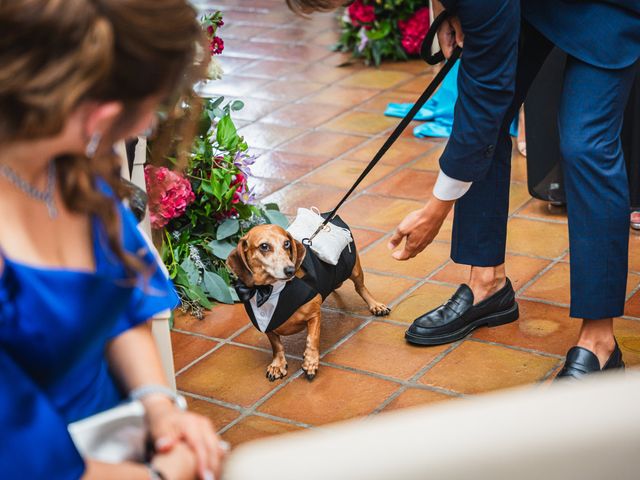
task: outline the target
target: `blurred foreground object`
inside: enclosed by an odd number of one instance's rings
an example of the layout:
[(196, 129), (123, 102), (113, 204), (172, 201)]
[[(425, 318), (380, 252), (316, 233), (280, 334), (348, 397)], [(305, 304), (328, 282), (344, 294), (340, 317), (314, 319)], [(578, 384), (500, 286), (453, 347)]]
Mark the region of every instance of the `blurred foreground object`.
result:
[(640, 376), (636, 372), (620, 375), (598, 375), (581, 382), (566, 381), (552, 386), (531, 387), (383, 415), (366, 421), (356, 420), (326, 428), (253, 442), (240, 447), (230, 456), (223, 480), (260, 480), (275, 478), (279, 480), (362, 480), (487, 479), (547, 480), (577, 478), (582, 480), (637, 479), (640, 467)]

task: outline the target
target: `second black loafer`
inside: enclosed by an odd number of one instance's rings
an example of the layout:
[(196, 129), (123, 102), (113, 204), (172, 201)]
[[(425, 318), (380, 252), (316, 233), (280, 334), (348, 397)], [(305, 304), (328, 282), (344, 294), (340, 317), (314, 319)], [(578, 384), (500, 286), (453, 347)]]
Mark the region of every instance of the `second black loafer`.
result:
[(519, 315), (518, 306), (515, 300), (515, 293), (511, 283), (508, 278), (504, 287), (490, 297), (474, 305), (474, 296), (470, 287), (464, 284), (460, 286), (454, 295), (444, 304), (417, 318), (406, 332), (405, 337), (409, 343), (420, 345), (438, 345), (450, 343), (462, 339), (476, 329), (483, 326), (493, 327), (509, 323), (517, 320)]

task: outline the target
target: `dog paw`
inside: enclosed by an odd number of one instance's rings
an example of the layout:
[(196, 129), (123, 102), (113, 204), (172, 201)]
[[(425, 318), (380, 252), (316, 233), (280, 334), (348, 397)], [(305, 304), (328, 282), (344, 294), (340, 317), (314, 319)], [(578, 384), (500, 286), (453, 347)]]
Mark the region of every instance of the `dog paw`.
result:
[(377, 316), (385, 316), (390, 314), (391, 310), (390, 308), (383, 304), (377, 304), (370, 308), (370, 312), (374, 315)]
[(319, 366), (319, 358), (310, 359), (306, 356), (302, 365), (302, 368), (308, 380), (310, 381), (314, 379), (317, 373)]
[(286, 364), (283, 365), (279, 363), (276, 364), (272, 363), (267, 367), (266, 376), (271, 382), (283, 378), (287, 375), (287, 371), (288, 365)]

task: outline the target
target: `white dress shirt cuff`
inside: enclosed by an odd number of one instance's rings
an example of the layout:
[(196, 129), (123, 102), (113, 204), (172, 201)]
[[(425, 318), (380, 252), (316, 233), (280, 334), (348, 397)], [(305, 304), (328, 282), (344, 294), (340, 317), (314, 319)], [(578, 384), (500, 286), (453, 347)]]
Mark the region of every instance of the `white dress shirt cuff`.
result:
[(440, 171), (433, 189), (433, 195), (440, 200), (445, 201), (457, 200), (461, 197), (468, 191), (472, 184), (472, 182), (467, 182), (454, 179), (448, 176), (441, 170)]

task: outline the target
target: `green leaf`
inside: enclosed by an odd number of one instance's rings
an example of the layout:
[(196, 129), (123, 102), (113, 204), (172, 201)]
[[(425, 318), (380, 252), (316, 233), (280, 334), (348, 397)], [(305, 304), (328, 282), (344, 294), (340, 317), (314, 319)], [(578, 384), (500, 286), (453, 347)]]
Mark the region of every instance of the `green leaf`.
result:
[(264, 215), (269, 223), (278, 225), (286, 229), (289, 224), (287, 217), (278, 211), (270, 210), (265, 210)]
[(210, 183), (204, 181), (202, 182), (201, 182), (200, 186), (202, 189), (204, 191), (209, 194), (214, 195), (214, 191)]
[(244, 102), (243, 102), (239, 100), (234, 100), (230, 105), (231, 110), (236, 111), (241, 110), (245, 106)]
[(184, 272), (189, 283), (194, 285), (199, 283), (200, 273), (198, 268), (195, 264), (191, 259), (192, 258), (186, 257), (183, 261), (180, 266)]
[(218, 108), (221, 105), (225, 98), (224, 96), (220, 96), (214, 100), (212, 99), (209, 107), (208, 108), (213, 110), (214, 109)]
[(266, 210), (275, 211), (280, 211), (278, 204), (274, 203), (268, 203), (263, 205)]
[(237, 141), (237, 131), (235, 126), (229, 115), (225, 115), (225, 116), (221, 118), (217, 125), (216, 140), (221, 147), (226, 148), (235, 140)]
[(237, 219), (227, 219), (219, 225), (216, 234), (216, 240), (223, 240), (233, 235), (239, 231), (240, 224)]
[(229, 290), (232, 298), (234, 302), (238, 302), (240, 300), (237, 294), (237, 293), (233, 287), (229, 287)]
[(204, 308), (210, 309), (214, 306), (208, 299), (206, 294), (200, 286), (196, 285), (191, 285), (186, 289), (186, 293), (189, 298), (197, 302)]
[(234, 302), (229, 290), (229, 287), (221, 277), (213, 272), (205, 271), (204, 276), (204, 282), (205, 292), (211, 297), (220, 302), (229, 304)]
[(207, 244), (207, 248), (218, 258), (223, 259), (221, 260), (226, 260), (231, 252), (236, 246), (226, 241), (213, 240)]
[(391, 24), (388, 20), (380, 23), (380, 26), (376, 29), (366, 31), (366, 36), (371, 40), (379, 40), (385, 37), (390, 34), (391, 28)]

